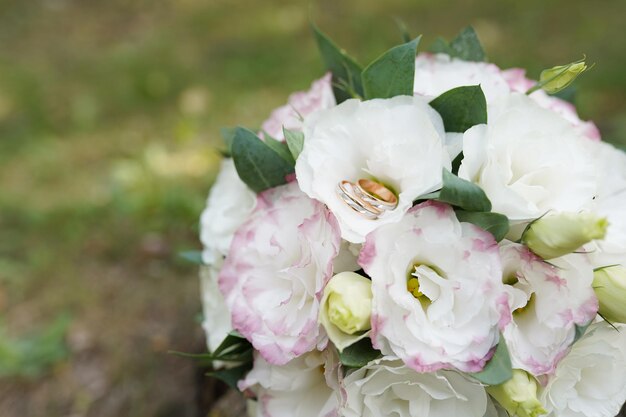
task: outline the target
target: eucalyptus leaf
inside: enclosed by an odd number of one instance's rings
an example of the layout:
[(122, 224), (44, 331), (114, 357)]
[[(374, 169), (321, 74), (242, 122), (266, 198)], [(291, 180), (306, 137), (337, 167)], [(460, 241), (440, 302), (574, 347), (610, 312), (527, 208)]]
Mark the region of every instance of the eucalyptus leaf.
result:
[(236, 132), (237, 128), (229, 127), (224, 127), (220, 129), (220, 133), (224, 144), (226, 149), (224, 153), (228, 156), (230, 155), (230, 151)]
[(492, 234), (497, 242), (501, 241), (505, 237), (509, 230), (509, 221), (506, 216), (498, 213), (490, 212), (473, 212), (462, 210), (456, 210), (456, 215), (459, 221), (464, 222), (471, 223)]
[(294, 131), (284, 128), (283, 129), (284, 137), (289, 150), (295, 161), (298, 157), (302, 151), (304, 144), (304, 135), (302, 132)]
[(487, 385), (498, 385), (507, 381), (512, 378), (512, 365), (509, 353), (502, 334), (493, 356), (487, 363), (482, 371), (470, 374), (473, 377), (479, 381)]
[(458, 58), (467, 61), (471, 61), (482, 62), (486, 60), (486, 56), (483, 48), (474, 29), (470, 26), (464, 29), (450, 42), (441, 37), (437, 38), (429, 48), (429, 51), (433, 53), (444, 53), (454, 58)]
[(429, 51), (433, 53), (443, 53), (452, 56), (454, 56), (455, 52), (454, 51), (450, 46), (448, 42), (444, 38), (440, 37), (438, 37), (429, 48)]
[(360, 368), (366, 365), (371, 361), (380, 357), (381, 356), (381, 352), (373, 348), (369, 336), (347, 347), (339, 354), (340, 361), (345, 367), (352, 368)]
[(333, 91), (338, 104), (348, 99), (358, 96), (363, 96), (363, 88), (361, 78), (362, 67), (342, 49), (337, 46), (327, 35), (320, 31), (318, 27), (312, 23), (311, 27), (324, 63), (328, 71), (332, 72), (333, 82)]
[(463, 86), (452, 89), (442, 94), (430, 102), (430, 106), (438, 112), (442, 118), (446, 132), (453, 132), (462, 133), (474, 125), (483, 124), (487, 124), (487, 106), (484, 94), (479, 84), (474, 86)]
[(273, 150), (282, 158), (287, 162), (293, 166), (295, 165), (295, 160), (290, 151), (288, 147), (287, 143), (279, 141), (272, 137), (264, 131), (264, 140), (267, 146)]
[(421, 196), (418, 200), (426, 200), (431, 199), (447, 203), (465, 210), (475, 212), (487, 212), (491, 211), (491, 203), (487, 196), (479, 186), (468, 181), (460, 178), (444, 168), (443, 171), (443, 187), (438, 191)]
[(200, 265), (204, 265), (204, 262), (202, 258), (202, 251), (195, 250), (192, 250), (188, 251), (184, 251), (179, 253), (179, 256), (185, 260), (193, 264)]
[(590, 322), (584, 325), (575, 325), (575, 333), (574, 342), (578, 341), (585, 333), (586, 331), (592, 323), (593, 322)]
[(232, 155), (237, 172), (241, 180), (257, 193), (286, 183), (288, 175), (294, 172), (293, 165), (288, 162), (269, 146), (248, 129), (238, 127), (231, 148)]
[(415, 59), (421, 35), (413, 40), (404, 44), (393, 47), (374, 61), (363, 70), (362, 76), (364, 95), (366, 99), (383, 98), (389, 98), (400, 95), (406, 95), (413, 96), (413, 92), (415, 68)]
[(469, 26), (461, 31), (457, 36), (457, 37), (450, 42), (450, 47), (454, 52), (453, 56), (466, 61), (484, 62), (486, 58), (483, 48), (473, 27)]
[(222, 369), (210, 372), (205, 375), (219, 379), (225, 383), (230, 387), (234, 389), (238, 390), (237, 384), (240, 380), (244, 378), (247, 373), (252, 369), (253, 365), (251, 361), (250, 363), (246, 363), (236, 367), (226, 369)]

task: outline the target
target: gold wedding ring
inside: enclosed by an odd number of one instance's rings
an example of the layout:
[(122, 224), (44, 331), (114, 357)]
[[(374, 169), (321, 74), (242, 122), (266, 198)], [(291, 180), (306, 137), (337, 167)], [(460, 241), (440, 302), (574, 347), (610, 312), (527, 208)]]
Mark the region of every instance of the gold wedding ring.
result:
[(375, 220), (386, 211), (396, 209), (398, 202), (397, 198), (393, 192), (383, 185), (377, 182), (366, 179), (359, 179), (356, 184), (346, 180), (341, 181), (338, 185), (337, 190), (338, 195), (346, 205), (364, 217), (371, 220)]

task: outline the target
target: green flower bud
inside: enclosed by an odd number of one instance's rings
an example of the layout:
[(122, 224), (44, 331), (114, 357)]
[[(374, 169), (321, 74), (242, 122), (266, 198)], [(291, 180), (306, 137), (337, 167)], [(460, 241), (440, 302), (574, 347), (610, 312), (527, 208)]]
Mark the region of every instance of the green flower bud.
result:
[(570, 85), (577, 77), (588, 69), (583, 57), (583, 59), (566, 65), (558, 66), (545, 70), (541, 72), (538, 86), (551, 94), (557, 93)]
[(596, 294), (600, 304), (599, 313), (610, 322), (622, 323), (626, 323), (626, 268), (620, 264), (599, 269), (595, 271), (593, 285)]
[(537, 397), (537, 383), (535, 379), (525, 371), (518, 369), (514, 369), (512, 378), (503, 384), (487, 387), (487, 392), (504, 408), (508, 411), (511, 416), (526, 417), (536, 417), (547, 413), (543, 406)]
[(371, 324), (372, 294), (370, 280), (353, 272), (342, 272), (331, 278), (324, 290), (319, 317), (319, 321), (324, 327), (330, 339), (340, 351), (368, 335)]
[(574, 252), (583, 245), (595, 239), (604, 239), (609, 222), (604, 218), (588, 213), (558, 213), (560, 214), (547, 215), (531, 223), (522, 236), (522, 242), (533, 252), (544, 259), (550, 259), (558, 257)]

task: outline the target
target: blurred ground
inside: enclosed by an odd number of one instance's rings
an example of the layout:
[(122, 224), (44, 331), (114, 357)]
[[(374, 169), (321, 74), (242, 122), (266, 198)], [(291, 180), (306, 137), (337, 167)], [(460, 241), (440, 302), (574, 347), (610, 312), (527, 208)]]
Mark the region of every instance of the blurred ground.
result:
[(239, 124), (256, 127), (274, 106), (282, 104), (290, 91), (307, 88), (312, 79), (321, 75), (322, 67), (307, 26), (309, 14), (343, 46), (365, 63), (401, 39), (392, 18), (401, 17), (415, 33), (425, 33), (424, 45), (440, 34), (450, 38), (467, 23), (475, 25), (492, 60), (504, 67), (523, 66), (535, 77), (542, 68), (578, 59), (584, 52), (597, 66), (577, 83), (580, 114), (597, 122), (606, 138), (626, 142), (626, 39), (623, 34), (624, 0), (583, 1), (401, 1), (371, 2), (347, 1), (137, 0), (80, 1), (76, 0), (1, 0), (0, 13), (0, 417), (202, 416), (221, 388), (206, 380), (192, 362), (165, 354), (169, 350), (202, 352), (204, 340), (196, 320), (200, 311), (196, 269), (175, 257), (178, 251), (197, 247), (197, 219), (217, 167), (218, 127)]

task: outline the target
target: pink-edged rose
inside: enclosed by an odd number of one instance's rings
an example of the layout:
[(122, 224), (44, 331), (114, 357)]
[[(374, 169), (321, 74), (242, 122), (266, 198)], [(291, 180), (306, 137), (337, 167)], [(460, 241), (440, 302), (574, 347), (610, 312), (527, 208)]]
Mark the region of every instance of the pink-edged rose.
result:
[(273, 365), (264, 360), (259, 354), (255, 357), (253, 369), (249, 372), (245, 379), (239, 382), (238, 386), (241, 391), (249, 390), (257, 399), (256, 412), (249, 414), (253, 417), (339, 417), (338, 410), (341, 400), (341, 392), (339, 388), (340, 374), (340, 364), (334, 351), (327, 350), (322, 352), (314, 351), (294, 359), (283, 365)]
[(375, 345), (385, 352), (390, 350), (410, 367), (419, 372), (430, 372), (440, 369), (456, 368), (468, 372), (480, 371), (493, 353), (493, 349), (499, 340), (499, 329), (504, 327), (510, 319), (508, 298), (501, 280), (502, 272), (497, 244), (492, 235), (472, 224), (459, 222), (450, 206), (439, 203), (427, 202), (414, 207), (397, 223), (385, 225), (368, 235), (359, 259), (360, 264), (372, 279), (373, 302), (372, 315), (372, 339)]
[(237, 231), (219, 277), (219, 285), (232, 316), (233, 327), (247, 338), (269, 363), (282, 364), (326, 342), (326, 336), (320, 329), (317, 320), (324, 285), (331, 278), (333, 262), (340, 248), (340, 232), (335, 218), (323, 205), (307, 197), (294, 182), (259, 194), (256, 207), (248, 219)]
[(310, 114), (316, 111), (333, 107), (336, 103), (332, 89), (331, 79), (332, 75), (328, 72), (325, 76), (313, 82), (308, 91), (302, 91), (291, 94), (286, 105), (280, 107), (274, 110), (266, 121), (261, 125), (262, 133), (266, 132), (272, 137), (279, 140), (284, 140), (283, 127), (290, 130), (302, 130), (302, 123), (304, 118)]
[(598, 309), (598, 303), (592, 287), (593, 269), (586, 255), (582, 254), (573, 254), (551, 260), (547, 263), (529, 251), (525, 246), (510, 242), (501, 243), (500, 251), (504, 272), (503, 279), (511, 296), (512, 320), (506, 327), (503, 333), (515, 368), (523, 369), (537, 376), (553, 372), (559, 360), (564, 356), (575, 337), (575, 325), (585, 325), (594, 319)]

